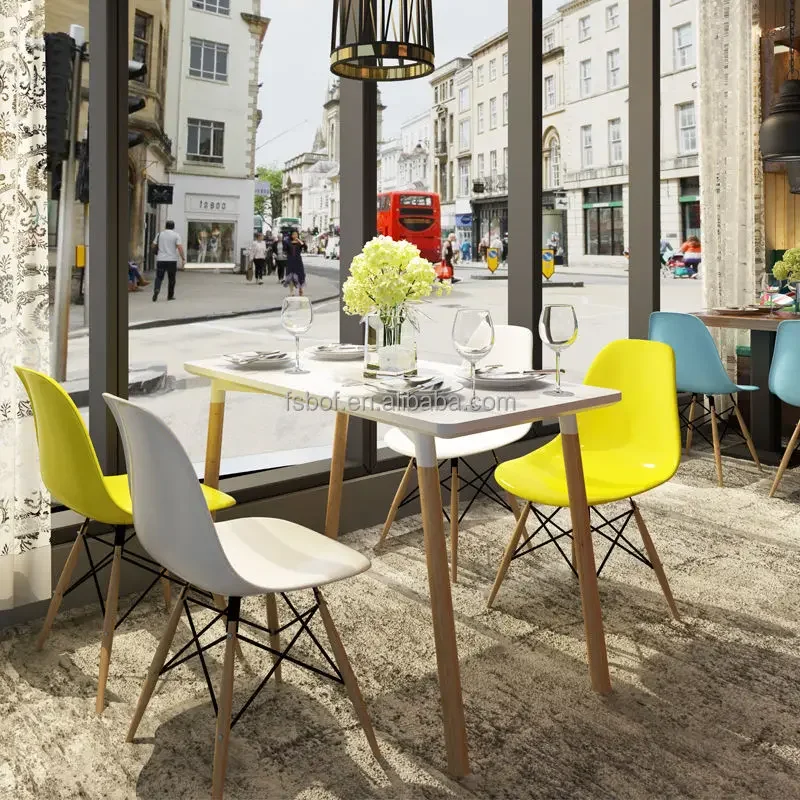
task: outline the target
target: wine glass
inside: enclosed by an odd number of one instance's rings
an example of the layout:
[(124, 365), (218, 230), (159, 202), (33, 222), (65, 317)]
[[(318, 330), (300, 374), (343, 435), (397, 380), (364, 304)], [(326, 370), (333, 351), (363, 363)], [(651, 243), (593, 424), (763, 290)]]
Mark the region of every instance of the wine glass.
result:
[(284, 329), (295, 337), (295, 348), (296, 352), (295, 365), (286, 371), (291, 374), (307, 374), (309, 371), (300, 367), (300, 334), (308, 331), (313, 321), (313, 309), (309, 298), (305, 296), (290, 296), (283, 299), (281, 315), (281, 322)]
[(578, 337), (578, 323), (574, 308), (570, 305), (548, 305), (543, 308), (539, 324), (539, 332), (541, 340), (555, 352), (556, 362), (556, 389), (545, 391), (544, 394), (552, 396), (572, 396), (572, 392), (567, 392), (561, 388), (561, 380), (560, 359), (561, 351), (572, 345)]
[(475, 411), (478, 407), (476, 395), (475, 374), (476, 364), (490, 352), (494, 344), (494, 328), (490, 312), (486, 310), (474, 309), (460, 309), (457, 313), (453, 324), (452, 337), (456, 351), (470, 363), (470, 375), (472, 386), (472, 395), (470, 401), (470, 408)]

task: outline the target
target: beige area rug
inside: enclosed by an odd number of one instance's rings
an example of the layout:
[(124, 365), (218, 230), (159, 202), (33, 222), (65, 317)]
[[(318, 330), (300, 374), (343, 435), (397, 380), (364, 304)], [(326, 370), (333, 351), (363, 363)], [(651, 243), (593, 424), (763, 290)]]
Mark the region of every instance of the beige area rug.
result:
[[(370, 798), (800, 798), (800, 477), (788, 474), (780, 499), (767, 500), (770, 475), (744, 462), (725, 461), (728, 489), (716, 488), (712, 461), (702, 456), (687, 460), (675, 481), (643, 498), (641, 504), (684, 618), (673, 622), (652, 571), (623, 554), (615, 554), (601, 577), (601, 590), (614, 693), (604, 700), (590, 691), (576, 580), (553, 547), (513, 563), (493, 612), (484, 603), (510, 530), (509, 518), (488, 504), (477, 508), (464, 525), (460, 549), (461, 579), (454, 592), (473, 776), (460, 783), (446, 778), (426, 574), (418, 517), (397, 524), (389, 545), (367, 575), (328, 591), (330, 604), (362, 686), (389, 768), (387, 773), (374, 762), (342, 688), (291, 666), (284, 667), (284, 685), (269, 684), (233, 731), (226, 798), (246, 800), (358, 800)], [(109, 685), (109, 707), (100, 719), (93, 714), (100, 616), (95, 608), (59, 618), (46, 651), (35, 652), (33, 628), (8, 629), (0, 634), (0, 797), (14, 800), (84, 798), (196, 799), (210, 796), (214, 720), (198, 661), (177, 668), (160, 685), (133, 744), (124, 744), (125, 730), (166, 617), (160, 601), (135, 611), (116, 636)], [(269, 656), (247, 648), (247, 668), (237, 666), (237, 705), (245, 700), (269, 664)], [(346, 537), (347, 542), (371, 552), (378, 528)], [(251, 601), (245, 610), (264, 621), (263, 603)], [(220, 668), (221, 651), (211, 652), (212, 671)], [(183, 621), (176, 641), (186, 642), (189, 630)]]

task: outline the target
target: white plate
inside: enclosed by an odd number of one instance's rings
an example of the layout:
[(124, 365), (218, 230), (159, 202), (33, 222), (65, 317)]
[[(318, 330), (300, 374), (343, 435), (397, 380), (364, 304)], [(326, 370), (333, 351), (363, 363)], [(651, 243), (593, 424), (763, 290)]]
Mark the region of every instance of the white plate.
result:
[[(539, 372), (528, 374), (512, 371), (494, 370), (482, 375), (476, 375), (476, 389), (489, 390), (531, 389), (547, 385), (547, 378), (546, 374)], [(462, 379), (469, 384), (470, 378), (466, 375), (461, 375)]]
[(355, 345), (343, 345), (330, 344), (326, 345), (319, 345), (311, 347), (306, 350), (306, 354), (317, 360), (326, 361), (353, 361), (363, 359), (364, 355), (364, 350), (363, 346)]
[(384, 400), (391, 399), (403, 402), (412, 398), (416, 400), (429, 402), (435, 398), (451, 395), (462, 390), (463, 386), (457, 381), (446, 376), (441, 376), (442, 384), (439, 388), (433, 390), (423, 387), (415, 389), (411, 388), (399, 388), (395, 390), (388, 385), (384, 388), (380, 384), (381, 382), (377, 379), (364, 386), (369, 395), (378, 400)]
[(282, 368), (286, 366), (289, 362), (293, 361), (293, 357), (287, 353), (283, 353), (279, 356), (264, 356), (253, 358), (248, 358), (251, 354), (240, 353), (222, 357), (230, 366), (241, 369), (268, 370)]

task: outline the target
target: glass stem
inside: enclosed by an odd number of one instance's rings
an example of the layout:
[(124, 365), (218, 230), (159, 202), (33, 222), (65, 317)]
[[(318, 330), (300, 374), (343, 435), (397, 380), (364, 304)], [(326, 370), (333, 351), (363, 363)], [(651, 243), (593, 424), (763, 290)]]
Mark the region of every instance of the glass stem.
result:
[(474, 361), (471, 361), (470, 364), (471, 372), (472, 394), (470, 404), (473, 408), (476, 403), (476, 365)]
[(300, 336), (295, 334), (296, 356), (296, 369), (300, 370), (300, 346), (299, 348)]
[(556, 392), (561, 394), (561, 381), (560, 358), (560, 350), (556, 350), (555, 353), (556, 375)]

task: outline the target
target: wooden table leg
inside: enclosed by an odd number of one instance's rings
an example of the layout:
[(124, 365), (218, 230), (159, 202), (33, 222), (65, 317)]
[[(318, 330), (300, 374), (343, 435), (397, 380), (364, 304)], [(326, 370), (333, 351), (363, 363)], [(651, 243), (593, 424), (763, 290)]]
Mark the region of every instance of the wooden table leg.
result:
[(349, 415), (343, 412), (337, 412), (335, 424), (326, 515), (325, 532), (326, 536), (337, 539), (339, 534), (340, 514), (343, 485), (343, 475), (346, 456), (347, 434), (349, 422)]
[[(218, 490), (219, 483), (224, 417), (226, 394), (225, 390), (217, 388), (212, 382), (207, 438), (204, 478), (204, 484)], [(212, 512), (212, 517), (216, 516)]]
[(611, 686), (592, 540), (589, 513), (576, 416), (570, 415), (559, 418), (572, 523), (574, 548), (580, 585), (590, 676), (593, 689), (601, 694), (610, 694)]
[(463, 777), (470, 772), (457, 645), (443, 521), (439, 473), (434, 437), (414, 433), (418, 478), (433, 621), (448, 767), (451, 777)]

